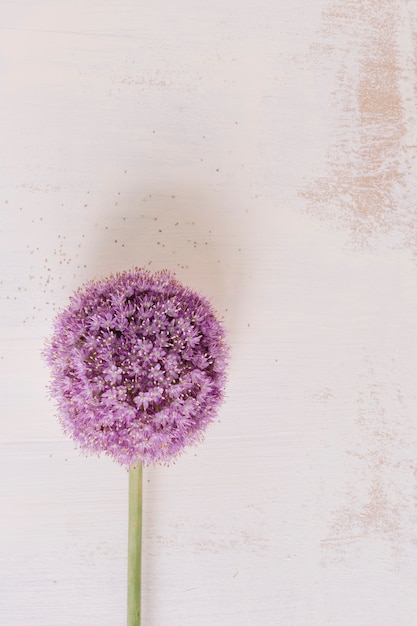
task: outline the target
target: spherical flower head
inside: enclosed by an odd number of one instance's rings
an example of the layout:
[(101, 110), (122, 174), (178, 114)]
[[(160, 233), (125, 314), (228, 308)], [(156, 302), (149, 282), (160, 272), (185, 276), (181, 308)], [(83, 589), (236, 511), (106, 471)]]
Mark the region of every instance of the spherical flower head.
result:
[(170, 272), (163, 271), (152, 274), (140, 268), (89, 283), (73, 295), (68, 306), (55, 320), (53, 336), (47, 343), (44, 356), (52, 371), (50, 391), (58, 406), (59, 418), (65, 431), (87, 452), (107, 454), (122, 465), (129, 466), (138, 463), (168, 462), (180, 454), (186, 446), (200, 441), (207, 426), (215, 418), (224, 393), (225, 371), (228, 350), (225, 341), (224, 329), (207, 300), (178, 282)]

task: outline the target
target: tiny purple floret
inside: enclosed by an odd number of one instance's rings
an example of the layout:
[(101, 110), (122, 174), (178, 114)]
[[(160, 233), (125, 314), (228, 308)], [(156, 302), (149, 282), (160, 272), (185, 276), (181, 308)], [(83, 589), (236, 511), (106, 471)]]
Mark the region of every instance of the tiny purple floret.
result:
[(169, 271), (163, 271), (152, 274), (140, 268), (113, 275), (103, 280), (90, 282), (73, 295), (68, 306), (55, 320), (53, 336), (47, 343), (44, 356), (52, 371), (50, 391), (58, 406), (59, 418), (64, 429), (86, 452), (107, 454), (120, 464), (130, 466), (136, 463), (167, 463), (179, 455), (186, 446), (201, 441), (206, 428), (215, 418), (224, 395), (225, 373), (228, 350), (223, 327), (208, 300), (180, 284)]

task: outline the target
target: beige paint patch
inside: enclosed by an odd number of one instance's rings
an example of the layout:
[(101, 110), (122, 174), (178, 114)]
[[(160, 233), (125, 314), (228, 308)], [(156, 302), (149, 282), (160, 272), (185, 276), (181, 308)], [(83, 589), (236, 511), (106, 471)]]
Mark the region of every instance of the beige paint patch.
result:
[(357, 441), (347, 453), (351, 459), (349, 476), (341, 494), (341, 504), (331, 512), (327, 534), (322, 538), (321, 545), (324, 565), (354, 557), (355, 545), (358, 550), (372, 538), (385, 545), (391, 557), (399, 556), (403, 547), (403, 539), (409, 520), (416, 518), (416, 507), (414, 470), (415, 465), (413, 461), (415, 433), (409, 432), (408, 400), (401, 387), (400, 373), (394, 363), (380, 363), (367, 356), (364, 361), (365, 370), (357, 391), (357, 409), (355, 421), (358, 429)]
[(351, 228), (356, 243), (369, 244), (373, 236), (390, 233), (408, 242), (412, 239), (410, 229), (416, 228), (416, 166), (414, 161), (417, 150), (415, 135), (417, 92), (415, 78), (416, 59), (409, 44), (417, 27), (416, 21), (397, 0), (357, 0), (350, 2), (332, 2), (323, 16), (323, 24), (318, 40), (310, 49), (318, 68), (329, 55), (338, 60), (337, 87), (332, 93), (330, 106), (335, 113), (336, 127), (332, 129), (332, 141), (328, 148), (324, 174), (306, 186), (300, 193), (307, 199), (308, 210), (326, 218), (341, 220)]

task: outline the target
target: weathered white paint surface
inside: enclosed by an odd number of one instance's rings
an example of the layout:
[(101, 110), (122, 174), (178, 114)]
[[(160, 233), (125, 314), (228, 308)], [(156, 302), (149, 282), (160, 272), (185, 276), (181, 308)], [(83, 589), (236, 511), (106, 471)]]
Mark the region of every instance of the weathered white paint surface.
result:
[(233, 351), (227, 402), (205, 442), (171, 467), (146, 471), (144, 586), (144, 626), (324, 626), (415, 626), (417, 618), (417, 386), (416, 371), (417, 327), (416, 4), (405, 0), (223, 1), (60, 0), (0, 2), (0, 117), (1, 310), (0, 573), (0, 623), (9, 626), (122, 626), (125, 622), (127, 475), (107, 459), (82, 458), (60, 431), (44, 391), (47, 378), (39, 353), (55, 312), (86, 279), (136, 265), (174, 269), (179, 279), (208, 295), (225, 318)]

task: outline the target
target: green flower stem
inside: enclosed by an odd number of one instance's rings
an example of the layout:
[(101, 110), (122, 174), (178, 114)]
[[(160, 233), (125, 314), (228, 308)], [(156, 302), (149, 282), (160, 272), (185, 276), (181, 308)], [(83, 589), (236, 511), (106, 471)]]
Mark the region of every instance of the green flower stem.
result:
[(141, 622), (141, 569), (142, 535), (142, 464), (136, 466), (132, 466), (129, 471), (129, 513), (128, 536), (128, 613), (127, 626), (140, 626)]

